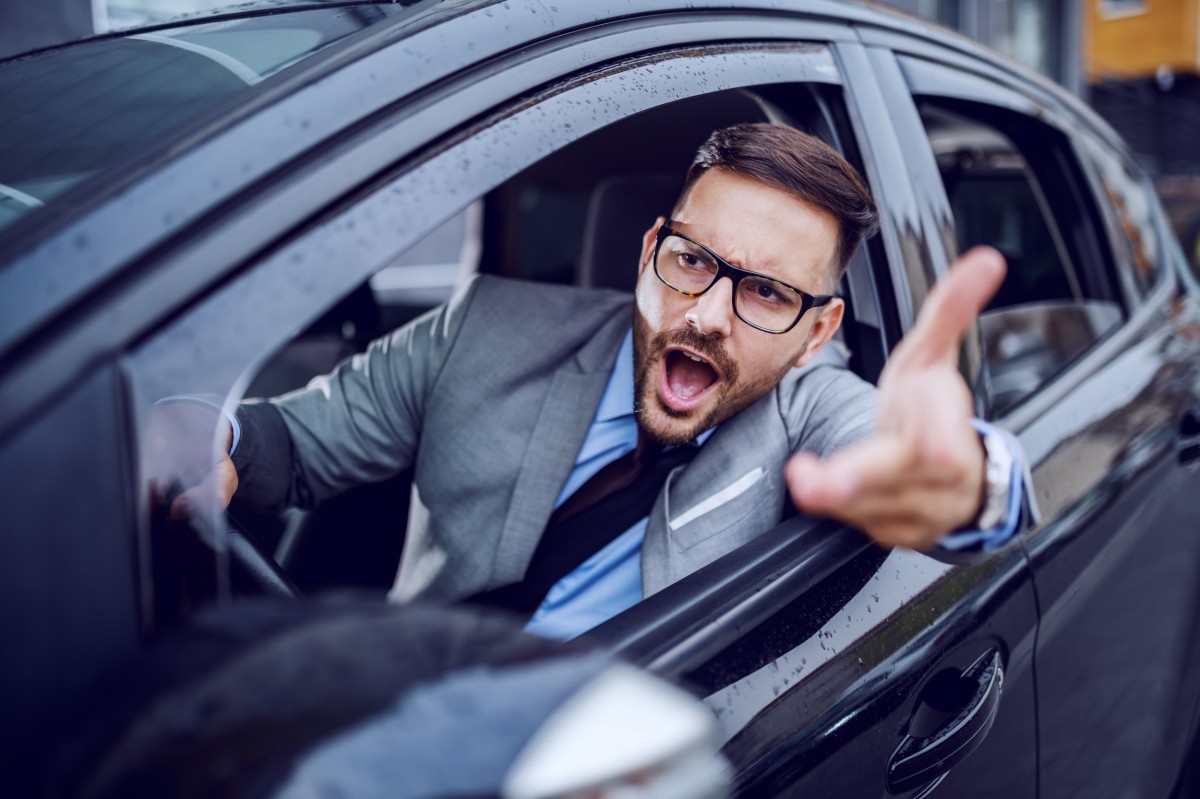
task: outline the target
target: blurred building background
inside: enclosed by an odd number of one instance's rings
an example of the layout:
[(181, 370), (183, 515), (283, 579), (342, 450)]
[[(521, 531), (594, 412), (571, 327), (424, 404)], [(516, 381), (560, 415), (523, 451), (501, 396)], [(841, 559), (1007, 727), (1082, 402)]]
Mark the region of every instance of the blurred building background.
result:
[(1200, 176), (1200, 0), (888, 0), (891, 5), (951, 27), (1002, 52), (1052, 78), (1090, 103), (1127, 141), (1146, 170), (1155, 177)]
[(1010, 56), (1060, 83), (1076, 94), (1084, 94), (1083, 73), (1084, 55), (1083, 6), (1094, 4), (1098, 0), (887, 0), (888, 4), (958, 31)]
[(1200, 0), (1103, 0), (1089, 4), (1087, 21), (1088, 38), (1086, 68), (1091, 104), (1121, 133), (1153, 175), (1200, 175)]

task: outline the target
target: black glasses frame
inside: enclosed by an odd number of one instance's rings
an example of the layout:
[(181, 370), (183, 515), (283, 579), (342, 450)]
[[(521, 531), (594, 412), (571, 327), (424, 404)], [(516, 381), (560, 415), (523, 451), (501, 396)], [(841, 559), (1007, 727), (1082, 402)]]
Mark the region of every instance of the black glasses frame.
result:
[[(735, 315), (744, 323), (758, 330), (771, 334), (783, 334), (793, 329), (811, 308), (824, 306), (835, 297), (831, 295), (814, 295), (769, 275), (746, 270), (731, 264), (706, 246), (673, 228), (673, 221), (669, 220), (657, 230), (653, 261), (654, 272), (659, 281), (675, 292), (688, 297), (698, 297), (709, 291), (722, 277), (728, 277), (732, 283), (731, 302)], [(768, 280), (799, 295), (801, 299), (801, 308), (794, 321), (785, 328), (778, 330), (766, 328), (749, 321), (741, 313), (737, 303), (738, 285), (745, 277), (754, 277)], [(669, 236), (674, 236), (682, 239), (701, 249), (716, 261), (718, 268), (711, 282), (703, 290), (696, 292), (685, 291), (669, 283), (658, 271), (658, 257), (661, 244)]]

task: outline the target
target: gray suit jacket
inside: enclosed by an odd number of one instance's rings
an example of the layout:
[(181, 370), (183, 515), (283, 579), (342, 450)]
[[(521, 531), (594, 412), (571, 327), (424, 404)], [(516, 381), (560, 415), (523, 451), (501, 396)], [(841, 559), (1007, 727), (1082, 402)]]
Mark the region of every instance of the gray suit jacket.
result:
[[(392, 598), (402, 601), (420, 596), (454, 599), (521, 579), (591, 423), (633, 314), (630, 295), (479, 277), (448, 303), (398, 330), (300, 391), (272, 400), (284, 418), (293, 446), (293, 495), (315, 502), (361, 482), (382, 480), (411, 465), (415, 471), (409, 528)], [(791, 512), (783, 470), (788, 454), (803, 449), (824, 455), (871, 432), (875, 388), (843, 368), (814, 364), (789, 374), (771, 393), (720, 426), (691, 463), (672, 472), (650, 515), (642, 553), (643, 591), (648, 596), (770, 529)]]

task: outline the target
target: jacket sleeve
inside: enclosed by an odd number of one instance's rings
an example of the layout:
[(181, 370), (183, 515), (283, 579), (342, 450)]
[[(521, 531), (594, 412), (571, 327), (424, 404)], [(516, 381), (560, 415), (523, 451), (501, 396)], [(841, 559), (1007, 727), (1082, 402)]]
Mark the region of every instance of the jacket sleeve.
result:
[(426, 402), (454, 346), (463, 319), (477, 293), (480, 282), (474, 279), (450, 301), (376, 341), (329, 373), (312, 379), (305, 388), (272, 399), (264, 404), (245, 403), (237, 414), (243, 426), (242, 440), (233, 456), (239, 477), (237, 499), (257, 508), (310, 507), (326, 498), (360, 483), (381, 481), (410, 466), (415, 456), (424, 418)]
[(780, 384), (781, 411), (789, 437), (789, 445), (792, 452), (807, 451), (824, 457), (843, 447), (867, 437), (873, 433), (877, 388), (840, 364), (835, 355), (827, 356), (824, 351), (800, 373)]

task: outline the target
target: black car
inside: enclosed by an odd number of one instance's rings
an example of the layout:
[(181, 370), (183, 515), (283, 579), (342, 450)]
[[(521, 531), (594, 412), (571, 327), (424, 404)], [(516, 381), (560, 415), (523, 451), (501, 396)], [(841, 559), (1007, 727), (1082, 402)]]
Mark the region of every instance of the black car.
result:
[(1015, 544), (973, 566), (952, 567), (917, 552), (877, 549), (860, 533), (833, 525), (799, 535), (786, 524), (596, 628), (583, 639), (699, 695), (715, 715), (739, 796), (1160, 797), (1196, 795), (1185, 766), (1200, 759), (1200, 476), (1200, 316), (1180, 273), (1186, 264), (1151, 187), (1113, 132), (1072, 95), (951, 33), (873, 6), (815, 0), (554, 2), (256, 3), (232, 12), (85, 41), (0, 63), (0, 454), (4, 515), (0, 542), (5, 748), (31, 758), (75, 732), (69, 719), (119, 673), (215, 607), (235, 617), (250, 593), (310, 595), (348, 586), (383, 596), (401, 555), (408, 476), (354, 490), (310, 513), (202, 515), (190, 526), (168, 518), (161, 501), (179, 475), (145, 433), (159, 400), (206, 394), (220, 407), (300, 386), (376, 336), (434, 306), (470, 273), (629, 289), (641, 231), (671, 203), (695, 147), (715, 127), (763, 119), (800, 127), (838, 148), (865, 176), (882, 211), (882, 230), (858, 252), (841, 289), (848, 311), (842, 339), (849, 367), (871, 381), (958, 249), (985, 242), (1005, 253), (1010, 273), (961, 354), (981, 414), (1017, 434), (1029, 456), (1040, 521)]

